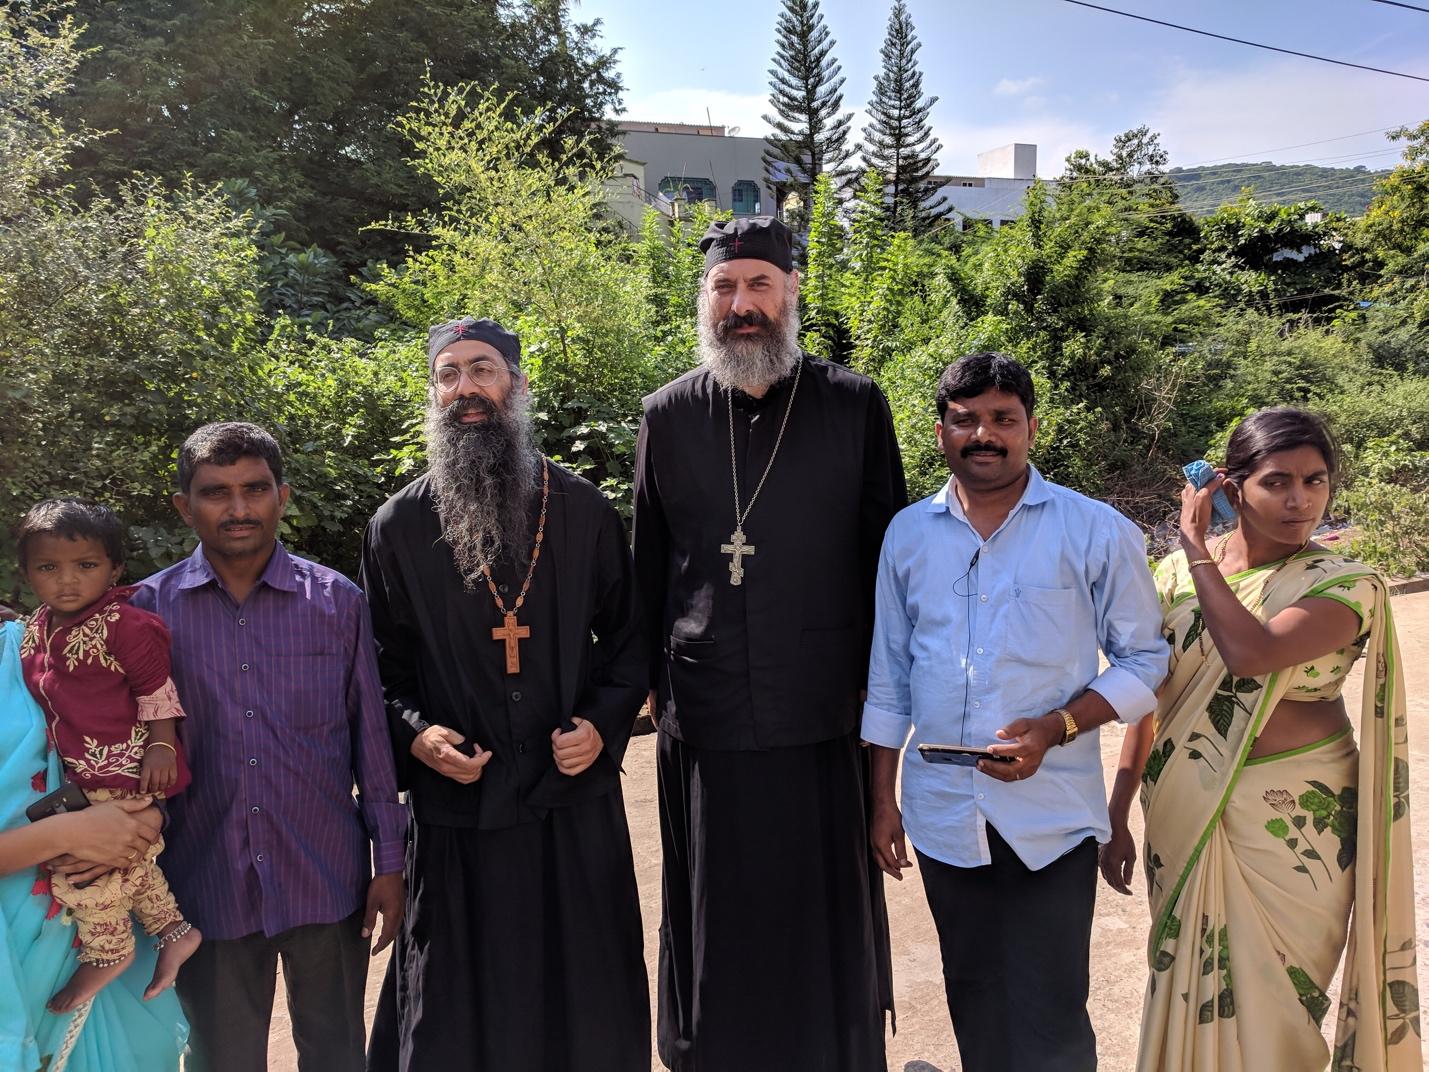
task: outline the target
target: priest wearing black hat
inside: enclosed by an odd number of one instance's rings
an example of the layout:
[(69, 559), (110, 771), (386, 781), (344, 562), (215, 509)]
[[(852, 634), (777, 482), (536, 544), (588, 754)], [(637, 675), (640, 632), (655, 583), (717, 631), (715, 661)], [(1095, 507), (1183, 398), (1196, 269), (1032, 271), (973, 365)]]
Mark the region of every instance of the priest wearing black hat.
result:
[(370, 603), (401, 788), (407, 789), (413, 819), (407, 856), (408, 904), (375, 1019), (367, 1067), (374, 1072), (462, 1069), (645, 1072), (649, 1066), (649, 1006), (638, 895), (620, 782), (621, 761), (646, 686), (646, 662), (631, 558), (621, 520), (599, 490), (535, 450), (518, 337), (494, 322), (466, 317), (432, 327), (429, 338), (430, 389), (426, 424), (429, 470), (378, 509), (364, 540), (362, 579)]
[(802, 352), (791, 231), (774, 218), (755, 217), (712, 224), (701, 243), (706, 265), (698, 300), (701, 365), (647, 398), (636, 451), (634, 552), (646, 618), (652, 710), (658, 715), (658, 769), (664, 861), (657, 1034), (660, 1056), (674, 1070), (819, 1070), (857, 1072), (885, 1068), (884, 1012), (891, 1009), (886, 914), (867, 835), (866, 768), (857, 728), (872, 626), (876, 566), (884, 529), (907, 497), (888, 404), (872, 380)]

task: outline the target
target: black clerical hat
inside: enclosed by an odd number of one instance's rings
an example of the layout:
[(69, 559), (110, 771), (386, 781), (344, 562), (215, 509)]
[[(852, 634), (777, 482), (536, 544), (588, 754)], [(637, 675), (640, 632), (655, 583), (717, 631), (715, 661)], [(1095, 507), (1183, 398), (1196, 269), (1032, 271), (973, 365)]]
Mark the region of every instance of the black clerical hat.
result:
[(518, 336), (490, 319), (477, 319), (468, 315), (458, 319), (433, 325), (429, 330), (428, 347), (429, 366), (433, 365), (438, 354), (454, 342), (467, 340), (485, 342), (494, 348), (514, 367), (520, 368), (520, 341)]
[(792, 251), (793, 235), (789, 228), (776, 218), (769, 216), (753, 216), (713, 222), (700, 241), (699, 248), (705, 255), (705, 271), (724, 261), (745, 258), (762, 260), (773, 264), (785, 272), (792, 271), (794, 266)]

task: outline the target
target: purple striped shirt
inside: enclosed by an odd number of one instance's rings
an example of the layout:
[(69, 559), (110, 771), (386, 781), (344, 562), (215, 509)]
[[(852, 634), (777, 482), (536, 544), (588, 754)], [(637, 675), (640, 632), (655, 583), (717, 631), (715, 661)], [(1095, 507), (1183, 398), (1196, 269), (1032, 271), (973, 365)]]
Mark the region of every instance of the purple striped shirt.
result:
[(340, 921), (363, 905), (370, 874), (401, 871), (407, 816), (399, 797), (366, 600), (359, 588), (331, 569), (291, 555), (278, 543), (257, 585), (240, 606), (223, 587), (200, 547), (191, 557), (143, 581), (131, 603), (158, 613), (172, 632), (173, 675), (188, 717), (180, 729), (193, 773), (192, 786), (173, 801), (162, 867), (184, 913), (211, 939), (232, 939), (259, 932), (271, 936), (300, 925)]

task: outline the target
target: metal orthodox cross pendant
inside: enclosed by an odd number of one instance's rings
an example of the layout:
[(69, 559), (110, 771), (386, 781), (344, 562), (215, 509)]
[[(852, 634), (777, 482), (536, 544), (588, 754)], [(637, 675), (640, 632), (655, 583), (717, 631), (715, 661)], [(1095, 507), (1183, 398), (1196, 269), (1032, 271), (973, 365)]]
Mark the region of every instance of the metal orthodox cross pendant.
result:
[(518, 624), (515, 612), (504, 614), (504, 626), (492, 628), (492, 640), (505, 642), (505, 673), (510, 674), (520, 673), (519, 641), (530, 637), (530, 627)]
[(742, 584), (744, 575), (743, 558), (756, 552), (755, 546), (746, 542), (742, 526), (738, 526), (732, 534), (729, 543), (721, 545), (720, 551), (731, 556), (729, 567), (731, 585), (738, 586)]

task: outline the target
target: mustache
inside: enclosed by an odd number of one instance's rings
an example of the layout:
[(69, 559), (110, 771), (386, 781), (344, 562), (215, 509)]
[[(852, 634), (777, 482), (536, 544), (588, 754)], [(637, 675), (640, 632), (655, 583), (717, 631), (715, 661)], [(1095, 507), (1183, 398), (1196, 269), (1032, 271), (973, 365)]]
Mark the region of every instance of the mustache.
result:
[(714, 331), (717, 339), (724, 342), (731, 332), (741, 327), (758, 327), (763, 329), (767, 332), (773, 328), (773, 321), (764, 314), (755, 309), (745, 314), (731, 313), (714, 324)]
[(260, 527), (257, 521), (242, 521), (240, 522), (225, 522), (220, 525), (220, 531), (229, 531), (250, 529)]
[(1007, 457), (1007, 450), (992, 444), (975, 442), (963, 448), (960, 452), (961, 458), (966, 458), (974, 454), (992, 454), (1003, 457)]
[(483, 396), (471, 396), (455, 400), (442, 411), (441, 420), (444, 424), (453, 425), (458, 424), (462, 416), (473, 413), (479, 413), (489, 418), (495, 417), (498, 412), (497, 405)]

